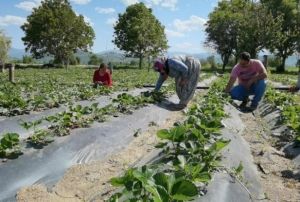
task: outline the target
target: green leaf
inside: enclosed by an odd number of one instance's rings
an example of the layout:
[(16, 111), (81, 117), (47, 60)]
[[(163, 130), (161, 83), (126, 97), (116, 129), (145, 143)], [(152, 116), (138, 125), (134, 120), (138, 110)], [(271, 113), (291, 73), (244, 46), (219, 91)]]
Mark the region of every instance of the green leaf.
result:
[(181, 125), (182, 126), (177, 126), (171, 129), (170, 132), (172, 136), (172, 141), (177, 142), (181, 142), (184, 138), (184, 134), (185, 136), (186, 130), (187, 130), (185, 126)]
[(230, 143), (230, 140), (219, 140), (217, 141), (211, 146), (209, 150), (212, 152), (216, 152), (216, 153), (220, 151)]
[(195, 180), (195, 181), (200, 182), (209, 182), (211, 180), (211, 176), (210, 173), (206, 172), (203, 172), (199, 174), (198, 175)]
[(180, 163), (180, 167), (183, 168), (185, 167), (186, 163), (186, 158), (182, 155), (178, 155), (177, 158), (178, 159)]
[(156, 146), (155, 144), (155, 148), (163, 148), (164, 147), (169, 143), (165, 142), (162, 142), (158, 143)]
[(243, 170), (243, 165), (241, 161), (236, 169), (235, 167), (235, 172), (237, 175), (241, 174), (241, 173)]
[(167, 190), (169, 189), (168, 184), (168, 176), (166, 174), (162, 173), (158, 173), (154, 175), (153, 178), (155, 182), (155, 184), (165, 188)]
[(172, 136), (168, 130), (164, 129), (163, 130), (159, 130), (157, 133), (157, 137), (161, 139), (163, 139), (172, 140)]
[(178, 200), (191, 200), (195, 198), (198, 195), (198, 191), (196, 186), (195, 185), (195, 184), (188, 180), (182, 180), (177, 182), (176, 182), (172, 188), (172, 190), (171, 194), (173, 199)]
[(13, 149), (13, 147), (19, 144), (19, 135), (16, 133), (8, 133), (4, 135), (0, 142), (3, 149)]

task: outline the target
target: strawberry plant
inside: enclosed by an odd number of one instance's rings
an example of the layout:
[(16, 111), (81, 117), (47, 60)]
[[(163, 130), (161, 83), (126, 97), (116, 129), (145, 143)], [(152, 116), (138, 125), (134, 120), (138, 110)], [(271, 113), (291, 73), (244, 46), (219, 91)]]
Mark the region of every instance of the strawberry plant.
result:
[(194, 199), (198, 195), (198, 191), (196, 185), (192, 182), (184, 178), (184, 176), (179, 173), (174, 174), (172, 173), (159, 172), (157, 169), (153, 169), (150, 167), (144, 166), (141, 168), (137, 168), (129, 169), (123, 177), (115, 178), (112, 179), (111, 182), (114, 186), (124, 186), (125, 188), (122, 193), (117, 193), (111, 197), (110, 202), (119, 201), (155, 201), (159, 202), (180, 201), (185, 201)]
[(131, 168), (121, 177), (111, 179), (112, 185), (123, 188), (121, 192), (116, 193), (107, 201), (160, 201), (164, 202), (179, 201), (184, 201), (191, 200), (198, 196), (199, 187), (195, 186), (197, 182), (208, 183), (211, 179), (211, 173), (219, 166), (220, 156), (220, 152), (224, 147), (228, 145), (230, 141), (219, 138), (219, 130), (223, 127), (221, 121), (226, 115), (223, 109), (223, 105), (228, 99), (224, 98), (222, 93), (219, 92), (223, 89), (223, 84), (218, 83), (213, 85), (209, 92), (206, 96), (202, 97), (202, 101), (192, 106), (187, 114), (188, 116), (184, 122), (175, 124), (170, 130), (164, 129), (157, 132), (157, 137), (164, 141), (156, 145), (156, 148), (162, 148), (164, 155), (150, 166), (144, 166), (141, 168)]
[(113, 76), (114, 84), (113, 88), (100, 87), (96, 89), (92, 88), (91, 84), (92, 76), (95, 70), (75, 67), (69, 70), (59, 69), (17, 69), (15, 73), (16, 85), (11, 84), (7, 82), (7, 75), (0, 75), (0, 115), (9, 116), (13, 116), (30, 112), (31, 111), (38, 111), (50, 108), (57, 107), (61, 104), (67, 103), (71, 101), (86, 100), (92, 100), (96, 97), (102, 95), (107, 95), (114, 91), (118, 91), (126, 89), (131, 89), (142, 84), (155, 82), (157, 76), (155, 72), (143, 70), (138, 71), (134, 69), (116, 70)]
[(20, 155), (21, 153), (19, 141), (19, 135), (16, 133), (7, 133), (1, 138), (0, 143), (0, 156), (1, 158), (6, 157), (12, 157)]
[(289, 94), (282, 92), (281, 92), (268, 88), (265, 95), (265, 99), (275, 107), (279, 108), (281, 110), (282, 114), (282, 119), (285, 124), (295, 133), (295, 141), (300, 144), (300, 114), (300, 107), (297, 95)]
[(33, 135), (32, 135), (27, 139), (27, 143), (28, 142), (33, 145), (38, 147), (42, 147), (54, 141), (54, 137), (50, 130), (38, 130), (36, 131), (35, 131)]

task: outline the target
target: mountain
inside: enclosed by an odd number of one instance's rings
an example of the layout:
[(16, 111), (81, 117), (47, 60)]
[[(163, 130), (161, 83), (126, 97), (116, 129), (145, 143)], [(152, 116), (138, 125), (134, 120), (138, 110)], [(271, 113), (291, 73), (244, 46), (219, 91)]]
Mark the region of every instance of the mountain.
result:
[[(123, 52), (114, 50), (111, 50), (107, 51), (103, 51), (95, 54), (98, 56), (102, 58), (105, 63), (111, 62), (116, 63), (122, 62), (123, 63), (128, 63), (133, 60), (138, 60), (135, 58), (129, 58), (124, 56)], [(216, 54), (208, 53), (196, 53), (174, 52), (169, 52), (166, 54), (170, 57), (172, 57), (178, 55), (186, 55), (194, 57), (200, 59), (205, 59), (213, 54), (217, 63), (222, 63), (220, 56)], [(20, 49), (12, 48), (9, 51), (9, 55), (11, 59), (22, 59), (23, 55), (31, 55), (28, 53), (26, 53), (24, 49)], [(82, 64), (87, 64), (89, 60), (90, 56), (94, 53), (88, 52), (79, 51), (79, 52), (74, 55), (77, 57), (79, 57)], [(289, 57), (286, 61), (286, 65), (289, 66), (295, 66), (296, 63), (299, 58), (295, 55)], [(51, 57), (45, 57), (43, 58), (38, 60), (38, 62), (43, 63), (47, 63), (52, 59), (54, 58)], [(262, 55), (259, 55), (259, 59), (262, 59)]]

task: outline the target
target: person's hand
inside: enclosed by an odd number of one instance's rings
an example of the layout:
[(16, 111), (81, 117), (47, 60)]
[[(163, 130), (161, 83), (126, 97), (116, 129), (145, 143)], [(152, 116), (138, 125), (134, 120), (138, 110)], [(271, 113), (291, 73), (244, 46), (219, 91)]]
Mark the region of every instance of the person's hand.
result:
[(248, 90), (250, 90), (250, 86), (251, 87), (253, 83), (254, 83), (256, 82), (252, 79), (251, 79), (246, 83), (245, 88)]

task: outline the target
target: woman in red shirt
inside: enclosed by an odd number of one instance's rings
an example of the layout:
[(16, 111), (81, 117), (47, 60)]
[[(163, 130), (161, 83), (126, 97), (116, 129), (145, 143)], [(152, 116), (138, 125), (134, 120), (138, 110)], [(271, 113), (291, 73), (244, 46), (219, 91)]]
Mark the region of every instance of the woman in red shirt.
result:
[(111, 74), (108, 72), (106, 64), (102, 63), (99, 68), (99, 69), (94, 72), (93, 81), (95, 89), (98, 85), (102, 85), (110, 87), (112, 86), (112, 81)]

